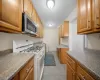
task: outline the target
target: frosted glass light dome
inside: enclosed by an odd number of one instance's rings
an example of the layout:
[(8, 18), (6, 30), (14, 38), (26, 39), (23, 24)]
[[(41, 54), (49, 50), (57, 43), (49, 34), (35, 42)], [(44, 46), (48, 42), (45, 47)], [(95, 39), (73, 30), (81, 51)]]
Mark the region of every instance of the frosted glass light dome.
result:
[(47, 0), (47, 6), (50, 10), (51, 9), (55, 6), (55, 4), (54, 0)]

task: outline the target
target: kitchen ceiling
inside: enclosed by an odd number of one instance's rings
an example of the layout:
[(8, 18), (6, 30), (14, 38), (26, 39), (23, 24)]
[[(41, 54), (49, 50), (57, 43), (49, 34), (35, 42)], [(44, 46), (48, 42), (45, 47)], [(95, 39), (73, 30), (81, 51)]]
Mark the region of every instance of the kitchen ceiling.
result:
[(34, 5), (36, 9), (38, 14), (42, 21), (44, 26), (47, 27), (58, 27), (67, 17), (76, 6), (76, 0), (55, 0), (55, 5), (53, 9), (51, 10), (47, 7), (47, 3), (46, 5), (47, 0), (32, 0)]

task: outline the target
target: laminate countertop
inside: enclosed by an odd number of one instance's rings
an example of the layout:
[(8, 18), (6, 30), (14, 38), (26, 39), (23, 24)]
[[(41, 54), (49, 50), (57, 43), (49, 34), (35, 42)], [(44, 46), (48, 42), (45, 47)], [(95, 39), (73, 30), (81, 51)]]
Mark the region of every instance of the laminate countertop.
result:
[(76, 49), (76, 50), (69, 51), (67, 52), (69, 56), (70, 56), (80, 63), (89, 73), (91, 73), (92, 76), (95, 77), (96, 80), (100, 80), (100, 51), (92, 50), (87, 49), (81, 50)]
[(58, 45), (57, 48), (69, 48), (69, 46), (67, 45), (60, 44), (62, 45)]
[(15, 53), (11, 53), (9, 54), (0, 56), (0, 80), (9, 80), (17, 74), (15, 73), (18, 73), (21, 69), (21, 68), (25, 66), (26, 63), (33, 57), (34, 57), (34, 54), (32, 53), (27, 54), (25, 53), (21, 53), (15, 54), (17, 53), (13, 54)]

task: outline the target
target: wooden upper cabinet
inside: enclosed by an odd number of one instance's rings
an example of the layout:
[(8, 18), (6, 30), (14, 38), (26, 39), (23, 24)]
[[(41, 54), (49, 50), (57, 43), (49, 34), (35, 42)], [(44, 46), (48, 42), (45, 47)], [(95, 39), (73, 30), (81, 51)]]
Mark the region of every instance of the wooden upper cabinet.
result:
[(31, 19), (32, 15), (32, 8), (33, 8), (31, 0), (24, 0), (24, 11)]
[(78, 33), (79, 33), (87, 31), (92, 30), (92, 0), (78, 0)]
[(0, 31), (4, 31), (11, 32), (11, 30), (12, 30), (16, 31), (21, 32), (22, 28), (22, 7), (23, 1), (21, 0), (0, 0)]
[(59, 37), (61, 38), (69, 36), (69, 21), (64, 21), (64, 23), (60, 26), (59, 31)]
[(63, 35), (64, 37), (69, 36), (69, 21), (64, 21), (63, 28)]
[(39, 38), (43, 38), (43, 26), (41, 21), (37, 13), (37, 19), (36, 24), (38, 25), (37, 30), (38, 28), (37, 33), (37, 37)]
[(95, 23), (94, 27), (95, 29), (100, 31), (100, 0), (94, 0), (94, 23)]
[(32, 19), (34, 22), (35, 24), (37, 20), (37, 14), (34, 6), (33, 5), (32, 12)]

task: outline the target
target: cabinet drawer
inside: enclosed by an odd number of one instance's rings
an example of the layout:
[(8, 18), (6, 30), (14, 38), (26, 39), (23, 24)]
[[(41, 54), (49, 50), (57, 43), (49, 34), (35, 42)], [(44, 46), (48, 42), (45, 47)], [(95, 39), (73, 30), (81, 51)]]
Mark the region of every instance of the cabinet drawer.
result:
[(79, 78), (79, 80), (94, 80), (89, 74), (78, 65), (77, 68), (77, 74)]
[(20, 80), (25, 80), (25, 79), (30, 71), (34, 64), (33, 57), (25, 66), (20, 72)]
[(72, 68), (74, 71), (76, 68), (76, 62), (67, 55), (67, 64), (69, 64)]

